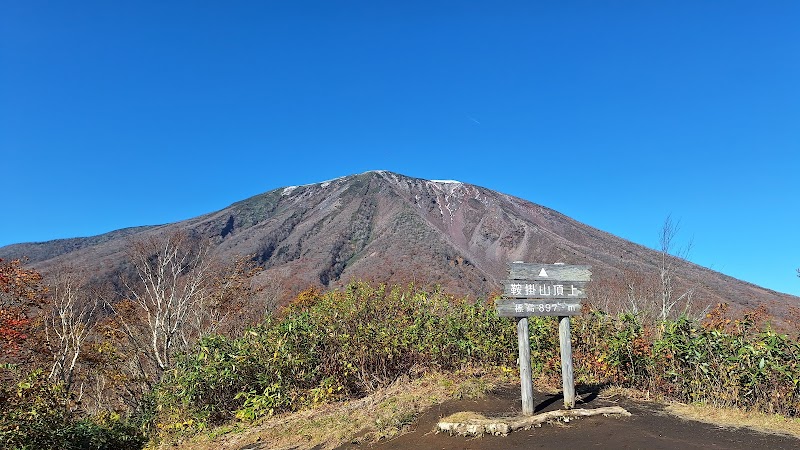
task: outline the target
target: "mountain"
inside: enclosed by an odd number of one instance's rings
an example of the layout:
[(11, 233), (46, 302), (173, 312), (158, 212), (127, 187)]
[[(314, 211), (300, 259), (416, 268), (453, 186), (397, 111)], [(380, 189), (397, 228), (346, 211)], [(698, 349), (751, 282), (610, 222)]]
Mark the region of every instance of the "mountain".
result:
[[(517, 261), (592, 265), (593, 279), (590, 292), (598, 300), (656, 291), (661, 253), (578, 222), (558, 212), (532, 202), (465, 183), (418, 179), (384, 171), (374, 171), (309, 185), (280, 188), (243, 200), (219, 211), (177, 223), (120, 230), (94, 237), (61, 240), (30, 244), (16, 244), (0, 248), (0, 258), (29, 257), (29, 264), (44, 272), (64, 263), (102, 274), (124, 265), (126, 248), (132, 240), (152, 234), (184, 230), (210, 238), (216, 255), (224, 259), (247, 254), (267, 270), (260, 276), (284, 280), (287, 298), (312, 284), (335, 288), (353, 279), (428, 285), (436, 283), (454, 294), (483, 297), (500, 289), (500, 281), (506, 277), (508, 261)], [(799, 297), (774, 292), (682, 260), (674, 259), (676, 292), (692, 292), (694, 304), (704, 306), (727, 302), (737, 309), (766, 305), (774, 315), (784, 315)]]

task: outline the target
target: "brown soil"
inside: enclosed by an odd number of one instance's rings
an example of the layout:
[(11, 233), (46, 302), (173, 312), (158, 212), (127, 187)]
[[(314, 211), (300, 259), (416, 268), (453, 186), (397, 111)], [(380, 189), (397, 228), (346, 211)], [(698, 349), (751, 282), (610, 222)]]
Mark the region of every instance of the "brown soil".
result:
[[(576, 419), (566, 423), (545, 424), (538, 428), (513, 432), (506, 436), (461, 437), (434, 432), (439, 418), (461, 411), (474, 411), (489, 417), (516, 415), (521, 409), (519, 387), (507, 387), (494, 391), (481, 400), (463, 400), (447, 402), (431, 409), (419, 417), (417, 423), (406, 433), (396, 438), (375, 443), (349, 444), (338, 448), (342, 450), (367, 449), (393, 450), (466, 449), (482, 450), (551, 448), (670, 449), (800, 449), (800, 439), (788, 436), (761, 433), (745, 429), (726, 429), (713, 425), (680, 419), (667, 413), (660, 404), (618, 398), (600, 398), (596, 392), (584, 392), (576, 407), (587, 408), (620, 405), (631, 413), (631, 417), (607, 417), (599, 416)], [(536, 413), (562, 408), (563, 398), (559, 395), (538, 393), (534, 396)]]

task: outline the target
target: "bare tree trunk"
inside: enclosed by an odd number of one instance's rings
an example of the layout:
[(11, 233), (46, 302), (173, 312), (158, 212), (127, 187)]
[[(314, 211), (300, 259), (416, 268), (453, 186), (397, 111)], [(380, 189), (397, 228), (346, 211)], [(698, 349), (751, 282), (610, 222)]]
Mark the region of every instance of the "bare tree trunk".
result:
[[(171, 367), (173, 354), (188, 347), (198, 335), (199, 330), (191, 318), (206, 306), (211, 265), (207, 243), (191, 239), (183, 233), (175, 233), (163, 238), (154, 237), (133, 243), (129, 252), (129, 258), (135, 270), (135, 279), (124, 281), (124, 285), (138, 317), (130, 318), (118, 313), (114, 305), (110, 305), (122, 324), (125, 332), (136, 347), (154, 363), (156, 374), (151, 374), (156, 382), (166, 370)], [(143, 327), (136, 327), (133, 321), (140, 318)]]
[(108, 308), (112, 311), (119, 330), (124, 332), (131, 347), (128, 351), (131, 373), (136, 372), (145, 388), (151, 388), (174, 364), (174, 354), (187, 350), (203, 335), (220, 332), (222, 326), (240, 320), (241, 311), (260, 289), (253, 287), (251, 278), (262, 269), (253, 265), (252, 259), (241, 258), (226, 267), (211, 258), (209, 242), (179, 232), (164, 236), (155, 236), (131, 243), (128, 254), (134, 272), (122, 280), (127, 299), (119, 302), (106, 301)]
[(660, 248), (660, 261), (659, 270), (661, 285), (661, 297), (660, 320), (665, 320), (670, 316), (674, 308), (680, 301), (685, 300), (687, 309), (690, 306), (693, 290), (689, 290), (677, 298), (675, 298), (674, 289), (674, 280), (676, 265), (678, 261), (683, 260), (687, 257), (691, 249), (692, 245), (691, 240), (684, 248), (676, 248), (675, 239), (680, 229), (680, 222), (673, 222), (671, 216), (667, 216), (662, 226), (659, 238)]
[[(53, 364), (49, 375), (51, 379), (55, 379), (63, 382), (67, 393), (72, 391), (76, 367), (83, 345), (90, 333), (93, 326), (93, 317), (99, 301), (95, 298), (91, 299), (87, 297), (86, 286), (83, 277), (63, 268), (57, 273), (55, 283), (52, 289), (52, 308), (45, 320), (45, 336), (53, 357)], [(80, 400), (83, 391), (82, 386), (76, 399)]]

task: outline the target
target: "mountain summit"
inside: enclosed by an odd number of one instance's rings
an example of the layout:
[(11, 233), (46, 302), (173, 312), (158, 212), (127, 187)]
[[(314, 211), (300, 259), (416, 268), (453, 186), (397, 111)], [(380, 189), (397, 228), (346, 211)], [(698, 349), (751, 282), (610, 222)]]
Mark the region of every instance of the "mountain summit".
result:
[[(662, 254), (578, 222), (545, 206), (466, 183), (418, 179), (386, 171), (373, 171), (314, 184), (281, 188), (235, 203), (222, 210), (185, 221), (160, 226), (125, 229), (95, 237), (59, 240), (35, 244), (17, 244), (0, 248), (0, 259), (27, 256), (31, 264), (44, 271), (62, 262), (100, 272), (122, 265), (130, 239), (182, 229), (211, 239), (217, 257), (249, 255), (266, 270), (263, 275), (285, 280), (288, 297), (310, 285), (339, 286), (353, 279), (403, 283), (436, 284), (455, 294), (482, 297), (499, 289), (510, 261), (577, 264), (592, 265), (594, 297), (632, 295), (637, 290), (653, 288), (653, 277), (658, 278)], [(751, 307), (764, 304), (780, 315), (796, 297), (771, 291), (673, 257), (676, 287), (692, 294), (694, 303), (706, 306), (722, 302)]]

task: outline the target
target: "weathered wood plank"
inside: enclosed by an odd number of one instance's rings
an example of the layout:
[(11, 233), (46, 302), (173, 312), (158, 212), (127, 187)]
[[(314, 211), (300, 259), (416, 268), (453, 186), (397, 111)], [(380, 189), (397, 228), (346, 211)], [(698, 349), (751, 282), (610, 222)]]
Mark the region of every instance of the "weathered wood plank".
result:
[(509, 264), (509, 278), (515, 280), (549, 280), (572, 281), (581, 281), (586, 282), (591, 281), (591, 266), (587, 265), (570, 265), (527, 263), (515, 262)]
[(582, 282), (547, 280), (530, 281), (514, 280), (503, 280), (503, 296), (507, 298), (529, 298), (552, 299), (574, 299), (587, 298), (586, 291), (586, 282)]
[(581, 301), (577, 299), (564, 300), (566, 299), (548, 300), (524, 299), (496, 299), (495, 306), (498, 316), (505, 317), (551, 316), (569, 316), (580, 315), (581, 311)]

